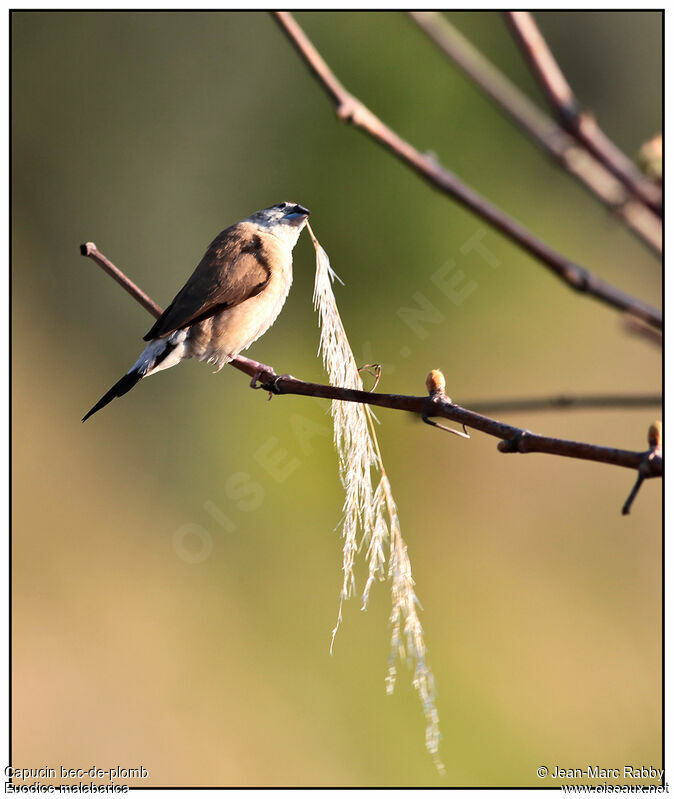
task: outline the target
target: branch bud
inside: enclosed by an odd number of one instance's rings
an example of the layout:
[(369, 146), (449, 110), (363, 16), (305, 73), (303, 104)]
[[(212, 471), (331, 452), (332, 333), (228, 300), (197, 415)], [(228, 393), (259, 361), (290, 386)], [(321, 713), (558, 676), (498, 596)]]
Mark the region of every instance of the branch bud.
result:
[(440, 370), (434, 369), (429, 372), (426, 379), (426, 386), (427, 390), (430, 395), (444, 395), (445, 393), (446, 383), (444, 375)]
[(648, 445), (652, 448), (660, 447), (662, 442), (662, 421), (656, 421), (649, 427), (648, 434)]

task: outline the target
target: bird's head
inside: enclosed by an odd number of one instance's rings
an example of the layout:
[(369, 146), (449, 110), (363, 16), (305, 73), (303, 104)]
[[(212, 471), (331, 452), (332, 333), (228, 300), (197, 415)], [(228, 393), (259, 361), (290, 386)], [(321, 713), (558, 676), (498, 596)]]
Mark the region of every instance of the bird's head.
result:
[(289, 243), (293, 247), (310, 214), (309, 210), (300, 205), (290, 202), (284, 202), (256, 212), (245, 220), (257, 226)]

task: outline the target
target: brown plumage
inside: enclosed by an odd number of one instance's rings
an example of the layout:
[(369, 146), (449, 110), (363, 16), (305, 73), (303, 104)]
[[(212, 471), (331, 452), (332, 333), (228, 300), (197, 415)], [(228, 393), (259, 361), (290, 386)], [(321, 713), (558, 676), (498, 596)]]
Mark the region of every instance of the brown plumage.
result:
[(226, 229), (212, 242), (201, 261), (184, 286), (150, 330), (144, 337), (145, 341), (163, 337), (174, 331), (209, 317), (226, 308), (235, 306), (260, 293), (269, 282), (272, 273), (270, 263), (286, 254), (279, 251), (282, 246), (269, 233), (262, 238), (255, 225), (248, 222), (241, 222)]
[(191, 276), (144, 338), (149, 343), (130, 371), (109, 390), (85, 416), (84, 421), (116, 397), (124, 394), (143, 378), (192, 357), (216, 365), (218, 370), (248, 347), (272, 325), (284, 304), (292, 282), (292, 251), (309, 214), (304, 207), (291, 203), (282, 203), (258, 212), (225, 230), (215, 238)]

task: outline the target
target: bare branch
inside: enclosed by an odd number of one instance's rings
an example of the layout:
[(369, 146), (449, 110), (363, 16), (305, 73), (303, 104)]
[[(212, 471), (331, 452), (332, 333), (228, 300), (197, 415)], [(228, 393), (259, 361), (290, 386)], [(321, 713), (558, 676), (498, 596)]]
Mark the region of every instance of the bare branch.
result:
[(635, 484), (622, 508), (622, 515), (629, 515), (632, 504), (638, 493), (645, 478), (649, 476), (648, 471), (649, 464), (651, 460), (662, 457), (662, 425), (661, 421), (657, 421), (650, 426), (648, 433), (648, 441), (650, 448), (648, 458), (644, 459), (641, 466), (638, 471), (638, 475)]
[(99, 266), (117, 282), (152, 315), (156, 318), (160, 317), (162, 312), (161, 308), (150, 298), (134, 283), (100, 252), (93, 242), (88, 242), (80, 246), (81, 255), (92, 258)]
[(549, 117), (497, 68), (440, 13), (435, 11), (411, 11), (410, 16), (428, 37), (511, 119), (559, 164), (571, 174), (657, 253), (662, 252), (662, 221), (644, 202), (633, 198), (618, 179), (569, 134)]
[(640, 320), (633, 317), (629, 314), (625, 314), (623, 318), (623, 327), (625, 331), (633, 335), (640, 336), (656, 346), (662, 349), (663, 338), (661, 330), (657, 330), (649, 325), (645, 324)]
[(662, 396), (655, 394), (623, 395), (563, 395), (506, 399), (466, 401), (466, 405), (475, 411), (482, 413), (492, 413), (578, 409), (641, 408), (662, 406)]
[[(645, 478), (662, 476), (662, 455), (654, 456), (651, 450), (644, 452), (630, 451), (538, 435), (527, 430), (503, 423), (454, 404), (444, 392), (444, 382), (434, 381), (427, 396), (416, 396), (376, 393), (302, 381), (289, 375), (277, 375), (271, 366), (240, 356), (230, 364), (253, 378), (252, 385), (259, 381), (263, 388), (275, 394), (290, 394), (348, 401), (414, 413), (422, 417), (443, 417), (500, 439), (498, 449), (502, 452), (532, 453), (537, 452), (610, 464), (636, 470)], [(155, 317), (162, 310), (92, 244), (81, 246), (81, 254), (92, 258), (119, 282), (126, 291)]]
[(580, 111), (579, 104), (531, 14), (524, 11), (504, 12), (515, 37), (539, 82), (549, 102), (561, 125), (612, 172), (634, 196), (638, 198), (658, 214), (662, 214), (662, 189), (645, 177), (631, 160), (604, 134), (591, 114)]
[(435, 187), (458, 200), (462, 205), (506, 235), (523, 249), (534, 256), (571, 287), (580, 292), (585, 292), (611, 306), (629, 312), (657, 328), (662, 328), (662, 315), (660, 311), (605, 282), (587, 270), (558, 253), (464, 183), (430, 156), (422, 154), (389, 128), (365, 106), (343, 87), (290, 13), (278, 11), (273, 14), (307, 65), (334, 102), (338, 116), (343, 121), (349, 121), (366, 132), (376, 141), (382, 144)]

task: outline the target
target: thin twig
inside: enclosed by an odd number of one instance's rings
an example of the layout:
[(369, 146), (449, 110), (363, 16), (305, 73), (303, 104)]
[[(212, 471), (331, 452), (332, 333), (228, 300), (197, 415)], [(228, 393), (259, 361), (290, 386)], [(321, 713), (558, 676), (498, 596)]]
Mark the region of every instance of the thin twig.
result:
[(662, 349), (663, 338), (661, 330), (655, 330), (652, 326), (645, 324), (640, 320), (635, 318), (628, 314), (625, 314), (623, 320), (623, 327), (626, 332), (643, 338), (658, 347)]
[[(256, 379), (266, 389), (278, 394), (290, 394), (356, 402), (414, 413), (422, 417), (443, 417), (500, 439), (498, 449), (502, 452), (532, 453), (537, 452), (598, 462), (639, 470), (645, 478), (662, 476), (662, 456), (653, 457), (651, 451), (638, 452), (542, 436), (521, 428), (509, 425), (454, 404), (441, 390), (426, 396), (413, 396), (376, 393), (302, 381), (289, 375), (278, 375), (272, 367), (239, 355), (230, 365)], [(114, 277), (126, 291), (154, 316), (161, 314), (161, 309), (115, 266)], [(81, 246), (81, 254), (90, 257), (102, 267), (104, 263), (113, 266), (93, 244)], [(104, 267), (110, 275), (114, 272)]]
[(440, 13), (435, 11), (410, 11), (410, 16), (426, 35), (512, 120), (539, 145), (541, 149), (571, 174), (658, 254), (662, 252), (662, 221), (644, 202), (633, 198), (619, 180), (568, 133), (546, 114), (495, 66)]
[(662, 189), (645, 177), (631, 160), (604, 134), (591, 114), (580, 111), (579, 103), (540, 31), (531, 13), (524, 11), (504, 12), (517, 41), (539, 82), (560, 124), (612, 172), (630, 192), (657, 213), (662, 214)]
[(648, 441), (650, 449), (648, 454), (648, 458), (644, 459), (638, 471), (636, 482), (622, 508), (622, 515), (629, 515), (632, 504), (638, 493), (645, 478), (648, 477), (648, 465), (651, 460), (662, 457), (662, 425), (661, 421), (657, 421), (650, 426), (648, 433)]
[(641, 487), (645, 477), (639, 472), (636, 481), (621, 510), (622, 515), (629, 515), (633, 503)]
[(99, 266), (117, 282), (147, 310), (151, 314), (156, 318), (160, 317), (162, 312), (161, 308), (120, 270), (101, 253), (93, 242), (88, 242), (80, 246), (81, 255), (92, 258)]
[(578, 410), (593, 409), (658, 407), (662, 404), (662, 397), (657, 394), (619, 395), (560, 395), (544, 397), (534, 397), (507, 399), (481, 400), (467, 401), (466, 405), (475, 411), (482, 413), (492, 413), (578, 409)]
[(356, 98), (344, 88), (289, 12), (273, 12), (278, 22), (298, 52), (335, 104), (338, 117), (343, 121), (348, 121), (368, 133), (373, 139), (386, 147), (435, 187), (458, 200), (465, 207), (500, 231), (547, 266), (552, 272), (574, 289), (588, 294), (615, 308), (625, 310), (658, 328), (662, 328), (662, 315), (660, 311), (605, 282), (587, 270), (558, 253), (442, 166), (432, 156), (422, 154), (387, 126)]

